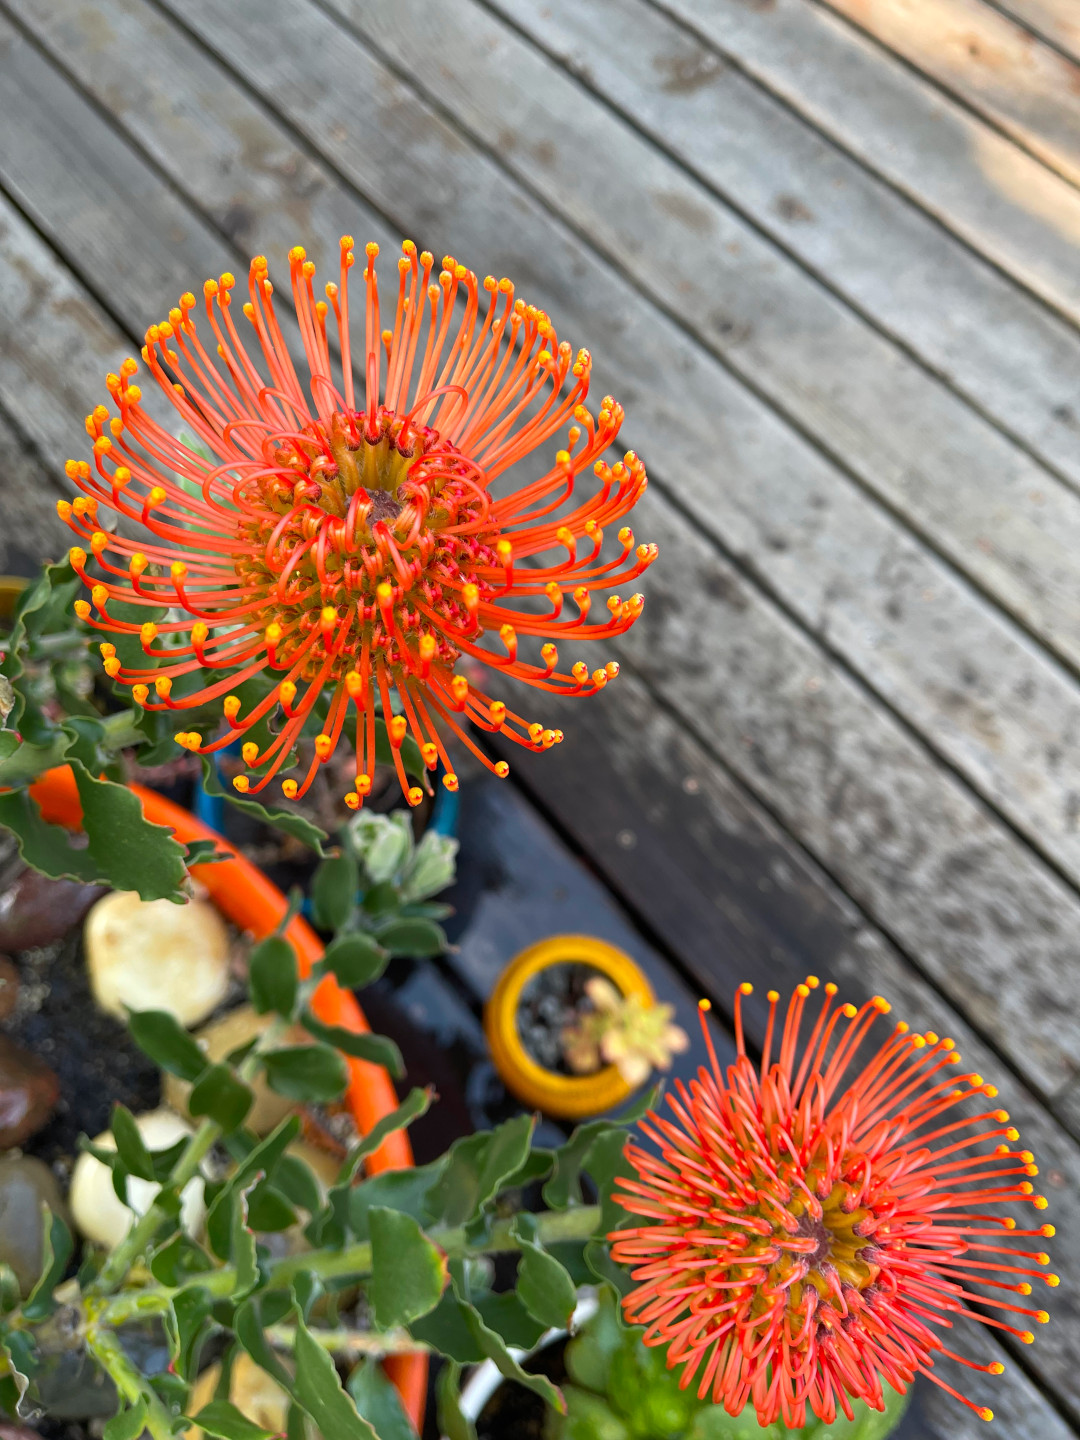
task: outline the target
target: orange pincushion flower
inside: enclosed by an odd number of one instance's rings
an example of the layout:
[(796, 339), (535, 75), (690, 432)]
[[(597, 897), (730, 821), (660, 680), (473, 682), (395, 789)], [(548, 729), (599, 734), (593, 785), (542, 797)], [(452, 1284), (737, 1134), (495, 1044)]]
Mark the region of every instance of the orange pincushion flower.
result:
[[(951, 1115), (963, 1101), (997, 1095), (979, 1076), (952, 1071), (959, 1058), (950, 1039), (914, 1034), (901, 1022), (860, 1072), (848, 1072), (873, 1022), (891, 1008), (879, 997), (861, 1007), (833, 1007), (833, 984), (799, 1057), (798, 1035), (806, 1001), (818, 982), (812, 976), (791, 998), (775, 1058), (777, 993), (769, 992), (770, 1013), (760, 1070), (746, 1058), (738, 994), (735, 1007), (737, 1061), (723, 1074), (706, 1032), (713, 1067), (668, 1098), (674, 1119), (651, 1114), (640, 1124), (660, 1155), (631, 1142), (625, 1154), (639, 1178), (618, 1180), (617, 1201), (648, 1224), (612, 1234), (614, 1258), (630, 1266), (637, 1288), (623, 1301), (629, 1320), (646, 1325), (645, 1343), (667, 1346), (670, 1366), (684, 1366), (682, 1380), (737, 1415), (749, 1403), (761, 1424), (805, 1425), (809, 1412), (828, 1423), (852, 1412), (849, 1396), (883, 1409), (883, 1380), (902, 1394), (921, 1371), (988, 1421), (993, 1413), (961, 1396), (932, 1369), (936, 1353), (993, 1375), (1004, 1367), (967, 1360), (945, 1348), (937, 1329), (964, 1315), (1030, 1342), (1034, 1336), (998, 1317), (1009, 1311), (1044, 1323), (1047, 1313), (999, 1297), (1030, 1294), (1034, 1277), (1056, 1286), (1045, 1253), (1003, 1243), (1053, 1235), (1053, 1225), (1018, 1230), (1012, 1218), (982, 1214), (981, 1206), (1022, 1201), (1046, 1208), (1027, 1177), (1037, 1174), (1030, 1152), (1012, 1148), (1018, 1137), (1004, 1109)], [(972, 1283), (991, 1288), (989, 1296), (971, 1292)]]
[[(352, 237), (342, 237), (340, 280), (315, 300), (313, 265), (299, 246), (290, 252), (293, 302), (309, 374), (302, 382), (287, 351), (264, 258), (252, 260), (244, 315), (253, 330), (265, 374), (244, 347), (232, 309), (232, 275), (204, 284), (205, 319), (197, 328), (193, 294), (147, 331), (143, 358), (157, 384), (212, 459), (194, 452), (146, 414), (131, 359), (107, 383), (119, 415), (100, 405), (87, 419), (95, 463), (69, 461), (68, 474), (86, 494), (58, 508), (82, 541), (69, 554), (92, 594), (76, 608), (102, 631), (139, 634), (151, 665), (127, 668), (107, 643), (102, 648), (107, 671), (149, 709), (183, 709), (221, 699), (226, 728), (216, 739), (181, 730), (177, 743), (204, 753), (233, 743), (280, 704), (285, 721), (263, 748), (249, 739), (242, 753), (259, 778), (236, 777), (237, 789), (255, 794), (280, 771), (318, 701), (330, 697), (307, 774), (281, 783), (288, 798), (302, 794), (336, 749), (351, 703), (355, 710), (356, 789), (345, 798), (355, 809), (368, 791), (375, 755), (374, 699), (381, 701), (400, 783), (412, 804), (422, 795), (407, 782), (399, 747), (411, 732), (429, 769), (443, 761), (447, 788), (457, 787), (438, 729), (444, 724), (499, 773), (462, 732), (455, 714), (539, 751), (562, 739), (561, 733), (530, 723), (453, 671), (464, 655), (546, 691), (593, 694), (618, 673), (618, 666), (559, 668), (555, 640), (602, 639), (623, 633), (641, 613), (643, 597), (609, 597), (603, 624), (588, 624), (592, 594), (632, 581), (657, 553), (622, 527), (615, 559), (603, 559), (604, 530), (627, 514), (646, 486), (645, 468), (632, 452), (612, 467), (601, 458), (620, 430), (623, 409), (606, 396), (595, 415), (585, 407), (592, 359), (558, 340), (547, 315), (516, 298), (510, 281), (478, 278), (448, 256), (433, 283), (433, 257), (404, 242), (392, 329), (381, 330), (374, 244), (366, 246), (364, 400), (355, 406), (347, 280), (354, 258)], [(567, 442), (546, 474), (494, 498), (491, 482), (565, 426)], [(232, 689), (268, 670), (280, 679), (247, 713)], [(100, 526), (99, 505), (149, 531), (145, 543)], [(139, 625), (108, 611), (114, 599), (170, 614)], [(577, 476), (591, 466), (599, 483), (588, 499), (568, 511)], [(536, 664), (518, 654), (518, 636), (545, 638)], [(327, 321), (331, 309), (342, 364), (335, 378)], [(185, 691), (184, 676), (203, 671), (201, 688)], [(494, 627), (499, 649), (479, 643)], [(391, 715), (394, 689), (404, 713)], [(99, 569), (90, 576), (88, 548)]]

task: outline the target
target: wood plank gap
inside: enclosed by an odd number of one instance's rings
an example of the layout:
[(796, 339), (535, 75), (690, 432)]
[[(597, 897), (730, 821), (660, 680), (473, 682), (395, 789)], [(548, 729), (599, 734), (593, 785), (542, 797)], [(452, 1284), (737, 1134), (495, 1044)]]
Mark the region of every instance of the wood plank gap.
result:
[[(558, 66), (582, 92), (594, 98), (668, 162), (709, 193), (769, 245), (781, 253), (876, 334), (900, 351), (916, 366), (1033, 462), (1080, 496), (1080, 474), (1073, 475), (1013, 425), (989, 408), (972, 388), (960, 384), (943, 364), (927, 357), (915, 343), (854, 296), (820, 264), (806, 257), (778, 227), (767, 225), (757, 213), (637, 118), (634, 107), (617, 103), (610, 91), (595, 83), (583, 67), (568, 62), (568, 57), (524, 25), (503, 0), (474, 0), (478, 7), (518, 36), (520, 40)], [(974, 264), (994, 269), (1011, 288), (1033, 300), (1038, 299), (943, 227), (905, 194), (873, 176), (908, 208), (919, 212), (952, 242), (963, 246)], [(796, 113), (782, 98), (774, 96), (732, 60), (731, 67), (769, 99), (814, 130), (832, 149), (865, 170), (858, 160)], [(704, 46), (720, 60), (722, 52), (696, 35), (688, 25), (647, 0), (642, 0), (672, 25), (682, 35)]]
[(1007, 0), (983, 0), (984, 4), (1031, 35), (1048, 48), (1054, 51), (1067, 61), (1076, 62), (1080, 61), (1080, 26), (1077, 27), (1077, 47), (1074, 51), (1063, 37), (1053, 34), (1053, 26), (1046, 23), (1045, 17), (1041, 19), (1033, 18), (1024, 12), (1022, 0), (1020, 6)]
[[(921, 67), (919, 63), (882, 38), (868, 25), (862, 22), (844, 8), (843, 0), (801, 0), (806, 4), (827, 12), (861, 36), (970, 116), (1074, 189), (1080, 189), (1080, 171), (1073, 169), (1064, 162), (1056, 161), (1052, 154), (1041, 150), (1021, 133), (1019, 128), (1013, 128), (995, 114), (991, 106), (980, 104), (958, 88)], [(1071, 65), (1076, 65), (1069, 57), (1065, 57)]]
[[(850, 463), (744, 371), (732, 365), (724, 352), (706, 344), (679, 312), (649, 290), (619, 260), (617, 253), (598, 243), (596, 237), (561, 211), (557, 222), (595, 254), (647, 303), (664, 315), (694, 346), (702, 349), (746, 389), (859, 488), (860, 492), (908, 531), (912, 531), (961, 583), (967, 584), (993, 607), (1004, 610), (1038, 648), (1047, 651), (1047, 641), (978, 578), (959, 566), (935, 541), (932, 533), (915, 524), (887, 498), (870, 489)], [(1047, 848), (1036, 829), (1019, 826), (996, 802), (973, 785), (970, 778), (926, 732), (917, 729), (897, 704), (823, 635), (814, 630), (762, 568), (727, 545), (713, 528), (707, 532), (710, 543), (734, 568), (753, 582), (799, 630), (811, 637), (852, 682), (877, 701), (926, 753), (956, 778), (979, 803), (1004, 824), (1022, 845), (1030, 846), (1068, 887), (1080, 893), (1080, 880)], [(426, 89), (412, 72), (384, 50), (376, 38), (346, 17), (328, 0), (311, 0), (312, 5), (350, 34), (451, 127), (494, 164), (511, 182), (550, 212), (550, 199), (515, 171), (509, 169), (497, 150)], [(674, 488), (660, 479), (655, 482), (672, 508), (694, 527), (701, 519)], [(1056, 651), (1050, 653), (1072, 680), (1080, 679), (1080, 666)]]
[[(908, 174), (901, 178), (888, 169), (880, 153), (873, 157), (859, 146), (860, 123), (833, 119), (824, 109), (818, 114), (810, 97), (797, 95), (798, 85), (786, 88), (781, 78), (783, 62), (777, 70), (728, 47), (711, 27), (712, 17), (707, 10), (705, 19), (695, 13), (687, 0), (646, 0), (658, 13), (679, 24), (770, 97), (815, 131), (817, 135), (902, 199), (920, 209), (928, 221), (1025, 292), (1051, 314), (1076, 329), (1080, 324), (1080, 290), (1067, 279), (1071, 258), (1066, 266), (1064, 254), (1055, 258), (1057, 276), (1038, 275), (1029, 260), (1049, 233), (1044, 228), (1037, 238), (1031, 233), (1002, 245), (988, 240), (983, 222), (978, 226), (936, 202), (921, 186), (920, 166), (908, 164)], [(894, 64), (921, 91), (927, 88), (921, 73), (895, 59), (882, 47), (873, 47), (882, 58)], [(830, 10), (822, 9), (819, 13), (868, 49), (871, 42), (860, 32), (844, 25)], [(1058, 175), (1040, 166), (1054, 184), (1067, 185)], [(959, 117), (965, 124), (976, 123), (958, 106)], [(1080, 229), (1080, 206), (1075, 207), (1074, 228)], [(952, 104), (951, 99), (935, 94), (934, 102)]]
[[(1003, 846), (1008, 849), (1004, 842), (1009, 838), (1003, 834), (995, 840), (985, 830), (986, 824), (984, 807), (971, 806), (969, 802), (964, 802), (968, 804), (967, 817), (965, 821), (965, 845), (969, 843), (969, 832), (973, 831), (983, 835), (983, 843), (989, 846), (988, 855), (995, 857), (987, 861), (996, 876), (994, 887), (995, 896), (1009, 891), (1012, 884), (1008, 869), (1000, 871), (1000, 863), (1003, 858), (1003, 853), (999, 855), (996, 851)], [(1051, 915), (1056, 916), (1063, 902), (1065, 891), (1048, 886), (1049, 876), (1045, 871), (1045, 867), (1035, 866), (1031, 861), (1029, 870), (1029, 860), (1024, 850), (1018, 850), (1010, 863), (1014, 872), (1017, 864), (1028, 878), (1027, 887), (1033, 894), (1042, 893), (1048, 909), (1046, 913), (1048, 921)], [(880, 760), (880, 745), (883, 737), (879, 718), (883, 721), (885, 717), (879, 717), (875, 708), (867, 705), (864, 700), (858, 705), (853, 704), (850, 719), (854, 719), (856, 710), (860, 718), (856, 720), (856, 730), (861, 724), (864, 728), (869, 727), (866, 735), (859, 735), (857, 743), (853, 735), (850, 742), (865, 746), (867, 755), (872, 752), (878, 755), (878, 764)], [(912, 755), (918, 753), (918, 747), (911, 747), (909, 741), (897, 727), (890, 722), (886, 728), (891, 738), (889, 743), (894, 746), (903, 741), (900, 745), (900, 753), (908, 752), (906, 763)], [(941, 804), (945, 807), (942, 811), (942, 818), (948, 815), (948, 825), (952, 825), (956, 817), (952, 809), (959, 801), (962, 791), (959, 787), (954, 792), (952, 786), (944, 786), (943, 796), (951, 796), (946, 801), (943, 797)], [(784, 638), (785, 628), (790, 628), (794, 633), (794, 627), (781, 627), (779, 623), (781, 616), (776, 615), (766, 623), (762, 618), (762, 622), (774, 641), (780, 640), (782, 645), (788, 644), (788, 640)], [(705, 563), (701, 578), (707, 585), (720, 584), (738, 589), (738, 582), (732, 578), (728, 578), (712, 572)], [(876, 811), (883, 803), (888, 810), (893, 801), (886, 803), (884, 797), (876, 792), (872, 795), (868, 793), (865, 798)], [(682, 521), (679, 526), (674, 527), (675, 531), (682, 531), (677, 543), (686, 545), (688, 538), (697, 533)], [(837, 682), (843, 679), (851, 698), (861, 693), (857, 687), (850, 684), (835, 667), (830, 665), (829, 669), (835, 671)], [(749, 606), (752, 614), (758, 609), (757, 602), (751, 600), (750, 594), (756, 593), (756, 587), (748, 587), (751, 593), (741, 599), (744, 606)], [(1054, 956), (1053, 941), (1045, 952), (1048, 965), (1052, 969), (1056, 962)], [(820, 817), (815, 818), (812, 813), (808, 815), (800, 815), (797, 823), (808, 822), (813, 827)], [(920, 906), (920, 915), (927, 911), (927, 905), (933, 911), (932, 897), (928, 896), (925, 903)], [(665, 533), (676, 515), (669, 510), (664, 521)], [(1033, 1034), (1030, 1044), (1027, 1048), (1028, 1052), (1034, 1054), (1039, 1047)], [(784, 714), (797, 728), (801, 722), (793, 712), (790, 716), (785, 709)], [(945, 776), (939, 776), (939, 770), (935, 769), (931, 772), (934, 777), (934, 786), (938, 785)], [(917, 783), (922, 786), (928, 781), (929, 777), (924, 768)], [(956, 847), (956, 837), (950, 830), (950, 838), (951, 853), (955, 855)], [(928, 799), (933, 806), (938, 804), (937, 798), (931, 799), (930, 791), (923, 794), (924, 803)], [(900, 828), (906, 832), (902, 816), (892, 816), (893, 822), (900, 824)], [(819, 648), (807, 642), (807, 648), (813, 650), (815, 655), (822, 659)], [(1005, 943), (1008, 950), (1010, 943), (1006, 943), (1003, 935), (998, 935), (994, 943)], [(879, 881), (879, 877), (870, 876), (872, 892)], [(867, 877), (856, 875), (855, 880), (862, 885)], [(1021, 900), (1019, 896), (1017, 898), (1023, 910), (1028, 903), (1027, 899)], [(909, 912), (904, 918), (907, 925), (914, 919)], [(714, 604), (710, 624), (714, 623), (716, 616), (716, 608)], [(767, 675), (763, 679), (768, 683), (772, 683), (773, 676)], [(769, 717), (769, 723), (783, 718), (779, 716)], [(720, 654), (719, 659), (720, 663), (726, 663), (726, 657)], [(779, 768), (783, 769), (782, 757), (777, 756), (773, 758), (781, 760)], [(708, 594), (713, 595), (718, 593), (715, 589), (709, 589)], [(946, 949), (958, 938), (954, 935), (953, 940), (948, 942)], [(759, 721), (750, 720), (751, 728)], [(961, 882), (959, 889), (964, 890), (964, 882)], [(1011, 847), (1015, 850), (1015, 842), (1010, 842)], [(873, 791), (874, 787), (872, 782), (868, 788)], [(701, 618), (700, 614), (694, 623), (698, 623)], [(663, 596), (657, 598), (658, 606)], [(985, 919), (989, 921), (991, 917), (988, 913)], [(662, 611), (658, 613), (658, 618), (662, 618)], [(1040, 920), (1040, 924), (1046, 929), (1044, 922)], [(981, 860), (976, 866), (981, 869)], [(691, 600), (697, 598), (691, 593)], [(916, 927), (924, 922), (919, 920)], [(317, 12), (312, 11), (312, 19)], [(804, 656), (799, 665), (805, 662)], [(652, 523), (656, 525), (656, 516)], [(704, 547), (704, 541), (698, 542)], [(876, 896), (880, 900), (880, 891)], [(823, 840), (819, 834), (818, 841)], [(649, 607), (645, 613), (649, 615)], [(715, 550), (709, 552), (715, 555)], [(691, 683), (690, 690), (694, 689)], [(816, 659), (813, 663), (819, 663)], [(844, 704), (849, 703), (845, 699)], [(828, 844), (824, 847), (828, 850)], [(811, 756), (812, 760), (817, 757)]]
[[(629, 288), (676, 327), (692, 345), (713, 359), (733, 380), (778, 417), (813, 450), (844, 475), (872, 503), (920, 541), (959, 580), (968, 585), (992, 606), (1002, 611), (1041, 649), (1051, 653), (1073, 680), (1080, 680), (1080, 654), (1075, 659), (1061, 652), (1027, 618), (938, 542), (932, 529), (904, 512), (893, 499), (872, 488), (864, 476), (832, 443), (812, 429), (788, 404), (731, 359), (727, 352), (705, 340), (677, 309), (647, 287), (620, 259), (617, 249), (599, 243), (595, 235), (564, 211), (553, 212), (551, 198), (506, 163), (499, 150), (417, 79), (414, 73), (387, 52), (378, 39), (349, 19), (329, 0), (310, 0), (311, 5), (348, 33), (451, 128), (494, 165), (515, 189), (520, 189), (619, 278)], [(1038, 456), (1029, 456), (1041, 469), (1050, 470)]]
[[(1076, 494), (1080, 496), (1080, 478), (1070, 474), (992, 410), (974, 393), (957, 383), (946, 369), (928, 358), (910, 341), (846, 291), (827, 271), (808, 259), (777, 229), (768, 227), (746, 205), (684, 157), (636, 118), (633, 108), (616, 103), (609, 92), (589, 80), (580, 69), (566, 63), (566, 58), (527, 29), (497, 0), (474, 0), (474, 4), (563, 71), (569, 80), (586, 95), (590, 95), (656, 153), (706, 191), (764, 240), (788, 259), (871, 330), (894, 347), (1004, 439)], [(974, 261), (985, 265), (984, 259), (971, 251)], [(917, 210), (908, 196), (899, 197), (905, 203)], [(686, 35), (692, 33), (680, 22), (677, 27)]]

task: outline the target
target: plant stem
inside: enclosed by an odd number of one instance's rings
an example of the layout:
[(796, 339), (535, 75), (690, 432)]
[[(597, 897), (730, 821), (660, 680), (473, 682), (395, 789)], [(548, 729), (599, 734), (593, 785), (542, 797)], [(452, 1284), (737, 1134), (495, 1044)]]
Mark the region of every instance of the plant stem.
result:
[[(88, 1289), (88, 1293), (99, 1295), (111, 1294), (123, 1283), (133, 1263), (151, 1243), (159, 1228), (169, 1217), (167, 1210), (156, 1200), (123, 1240), (111, 1253), (98, 1276)], [(223, 1134), (222, 1127), (209, 1117), (203, 1119), (191, 1137), (170, 1176), (168, 1186), (178, 1192), (198, 1173), (204, 1159)], [(278, 1017), (268, 1028), (252, 1051), (239, 1066), (237, 1073), (244, 1082), (250, 1081), (256, 1075), (263, 1052), (274, 1045), (286, 1027), (286, 1021)]]
[[(308, 1333), (323, 1348), (336, 1354), (367, 1354), (381, 1356), (429, 1352), (430, 1347), (424, 1343), (413, 1339), (406, 1331), (379, 1332), (340, 1328), (326, 1329), (311, 1328)], [(264, 1332), (267, 1339), (273, 1346), (294, 1353), (297, 1331), (293, 1327), (278, 1325), (268, 1327)]]
[(172, 1440), (173, 1432), (171, 1418), (160, 1398), (131, 1362), (112, 1331), (95, 1325), (89, 1328), (86, 1335), (87, 1347), (113, 1380), (120, 1395), (132, 1405), (142, 1401), (146, 1408), (146, 1428), (156, 1440)]
[[(270, 1267), (267, 1289), (285, 1287), (300, 1271), (308, 1271), (323, 1279), (362, 1278), (371, 1274), (372, 1252), (370, 1242), (359, 1242), (338, 1251), (327, 1250), (303, 1252), (283, 1259)], [(435, 1228), (428, 1232), (429, 1238), (451, 1258), (516, 1251), (521, 1247), (511, 1233), (512, 1220), (500, 1220), (493, 1225), (489, 1239), (479, 1244), (469, 1244), (465, 1227)], [(577, 1206), (566, 1210), (545, 1212), (537, 1216), (538, 1238), (544, 1245), (569, 1240), (587, 1240), (594, 1235), (601, 1216), (600, 1206)], [(177, 1292), (156, 1285), (118, 1296), (101, 1309), (98, 1319), (115, 1326), (156, 1305), (157, 1297), (167, 1297)], [(215, 1296), (229, 1296), (236, 1287), (237, 1277), (234, 1267), (225, 1266), (191, 1278), (188, 1283), (205, 1289)]]

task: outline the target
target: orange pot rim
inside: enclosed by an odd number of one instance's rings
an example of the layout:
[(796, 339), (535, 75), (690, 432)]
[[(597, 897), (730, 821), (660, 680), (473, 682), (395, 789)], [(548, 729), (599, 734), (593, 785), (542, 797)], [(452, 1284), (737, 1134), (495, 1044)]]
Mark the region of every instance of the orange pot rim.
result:
[(517, 1028), (517, 1012), (523, 988), (536, 974), (556, 964), (586, 963), (610, 980), (623, 995), (637, 994), (648, 1006), (656, 1003), (653, 988), (641, 968), (625, 951), (597, 937), (575, 934), (551, 936), (520, 951), (505, 967), (484, 1009), (484, 1026), (493, 1062), (509, 1089), (526, 1104), (560, 1118), (578, 1120), (610, 1110), (630, 1097), (636, 1087), (627, 1083), (614, 1065), (609, 1065), (589, 1076), (566, 1076), (545, 1068), (528, 1055)]
[[(133, 783), (130, 787), (140, 800), (146, 820), (171, 828), (178, 842), (211, 839), (228, 858), (191, 867), (191, 873), (206, 889), (217, 908), (236, 925), (260, 939), (276, 930), (289, 905), (283, 893), (253, 864), (219, 834), (182, 807), (151, 790)], [(386, 1069), (352, 1057), (346, 1057), (350, 1075), (346, 1099), (360, 1129), (365, 1134), (399, 1103), (392, 1081)], [(75, 830), (82, 825), (82, 809), (73, 773), (68, 765), (46, 771), (29, 789), (45, 820)], [(427, 1379), (426, 1354), (388, 1356), (384, 1365), (418, 1431), (422, 1425)], [(328, 975), (313, 993), (312, 1008), (322, 1022), (361, 1032), (371, 1029), (357, 1000)], [(325, 950), (311, 926), (301, 916), (294, 916), (283, 933), (295, 946), (301, 974), (306, 976)], [(405, 1130), (390, 1135), (365, 1163), (372, 1173), (413, 1166), (411, 1146)]]

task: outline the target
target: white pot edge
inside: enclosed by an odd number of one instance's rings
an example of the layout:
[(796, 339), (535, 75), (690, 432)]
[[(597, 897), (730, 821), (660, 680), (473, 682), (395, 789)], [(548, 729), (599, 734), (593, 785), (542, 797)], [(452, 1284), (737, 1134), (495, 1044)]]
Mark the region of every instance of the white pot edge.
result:
[[(491, 1360), (481, 1362), (472, 1373), (461, 1393), (462, 1410), (467, 1417), (475, 1423), (487, 1402), (505, 1379)], [(571, 1318), (570, 1333), (574, 1333), (596, 1313), (598, 1307), (597, 1292), (591, 1287), (583, 1287), (579, 1294), (579, 1299)], [(519, 1362), (527, 1356), (545, 1348), (569, 1333), (564, 1329), (551, 1329), (543, 1334), (533, 1349), (528, 1351), (511, 1348), (510, 1353)]]

